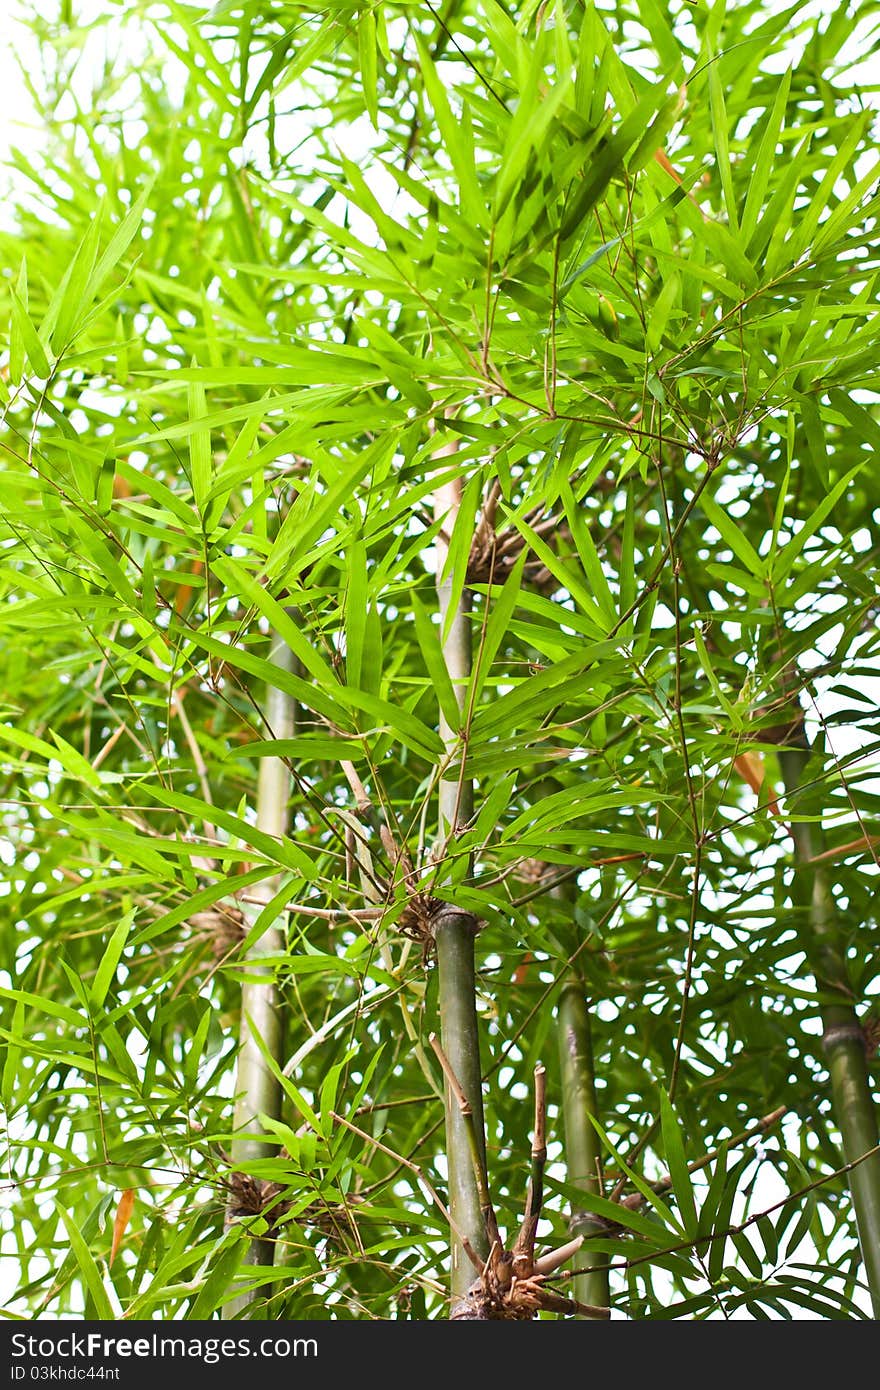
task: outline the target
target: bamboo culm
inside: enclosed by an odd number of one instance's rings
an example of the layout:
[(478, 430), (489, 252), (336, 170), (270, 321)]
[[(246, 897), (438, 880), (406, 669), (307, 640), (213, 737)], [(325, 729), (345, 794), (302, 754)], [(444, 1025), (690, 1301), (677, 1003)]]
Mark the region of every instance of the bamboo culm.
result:
[[(599, 1178), (601, 1151), (598, 1134), (589, 1117), (597, 1115), (590, 1014), (583, 983), (573, 972), (563, 983), (557, 1011), (557, 1022), (562, 1090), (561, 1097), (565, 1142), (564, 1155), (569, 1183), (582, 1191), (601, 1195)], [(575, 1262), (581, 1272), (574, 1277), (572, 1294), (579, 1303), (604, 1307), (609, 1304), (609, 1285), (606, 1256), (592, 1255), (582, 1249)], [(573, 1235), (588, 1236), (594, 1229), (587, 1214), (573, 1211), (570, 1224)]]
[[(486, 1162), (481, 1069), (475, 985), (475, 920), (472, 914), (449, 907), (437, 916), (434, 931), (437, 960), (442, 1047), (470, 1105), (484, 1169)], [(452, 1219), (450, 1283), (451, 1317), (455, 1318), (475, 1274), (458, 1235), (464, 1236), (482, 1259), (488, 1255), (488, 1243), (468, 1133), (459, 1107), (447, 1084), (445, 1094), (446, 1142), (450, 1214)], [(463, 713), (472, 661), (469, 598), (466, 588), (452, 612), (452, 577), (443, 575), (449, 546), (442, 532), (436, 543), (436, 575), (443, 655), (459, 706)], [(471, 783), (457, 776), (439, 780), (439, 841), (441, 848), (473, 814), (473, 788)], [(445, 518), (445, 536), (451, 535), (459, 507), (461, 491), (459, 479), (439, 486), (435, 495), (435, 512)], [(458, 744), (459, 730), (452, 728), (441, 711), (439, 731), (448, 756)], [(437, 886), (443, 890), (442, 866)]]
[[(261, 958), (281, 955), (285, 947), (285, 935), (279, 921), (270, 922), (247, 954), (249, 981), (242, 986), (241, 1005), (240, 1046), (237, 1062), (232, 1159), (236, 1165), (268, 1157), (277, 1152), (277, 1141), (264, 1139), (258, 1116), (280, 1119), (282, 1093), (280, 1084), (269, 1067), (258, 1043), (282, 1066), (284, 1042), (278, 992), (272, 967), (260, 966)], [(290, 773), (283, 759), (269, 756), (260, 760), (257, 805), (257, 825), (260, 830), (279, 838), (286, 834), (289, 825)], [(295, 732), (295, 702), (288, 694), (269, 687), (265, 699), (265, 719), (272, 738), (291, 738)], [(251, 1240), (245, 1263), (265, 1267), (274, 1264), (275, 1241), (264, 1237)], [(286, 644), (276, 636), (272, 642), (271, 659), (281, 670), (294, 671), (295, 659)], [(276, 875), (261, 882), (251, 893), (250, 901), (265, 904), (278, 892), (279, 883)], [(225, 1305), (224, 1317), (238, 1316), (253, 1300), (254, 1295), (247, 1291)]]
[[(821, 830), (806, 821), (795, 821), (790, 827), (795, 846), (796, 882), (800, 881), (800, 898), (804, 912), (803, 947), (820, 992), (827, 1001), (822, 1006), (823, 1045), (830, 1076), (833, 1112), (841, 1133), (844, 1158), (850, 1164), (878, 1145), (878, 1121), (867, 1064), (864, 1034), (853, 1005), (844, 944), (825, 866), (813, 862), (823, 849)], [(852, 1168), (849, 1180), (864, 1267), (875, 1318), (880, 1317), (880, 1153)], [(780, 750), (780, 763), (790, 811), (805, 781), (804, 772), (811, 755), (805, 741), (802, 746)]]

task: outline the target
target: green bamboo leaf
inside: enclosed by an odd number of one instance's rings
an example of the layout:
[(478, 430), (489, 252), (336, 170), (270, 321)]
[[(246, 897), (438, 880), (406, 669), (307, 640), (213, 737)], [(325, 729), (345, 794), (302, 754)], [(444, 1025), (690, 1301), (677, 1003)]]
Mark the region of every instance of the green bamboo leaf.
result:
[(728, 1235), (728, 1230), (731, 1224), (733, 1206), (740, 1189), (740, 1180), (753, 1162), (752, 1154), (743, 1156), (732, 1168), (721, 1185), (722, 1190), (718, 1196), (712, 1226), (713, 1239), (709, 1247), (708, 1256), (709, 1277), (716, 1283), (720, 1277), (724, 1266)]
[(169, 512), (183, 528), (184, 534), (195, 540), (200, 540), (200, 529), (197, 515), (191, 505), (178, 496), (168, 485), (157, 478), (146, 468), (137, 468), (126, 457), (115, 457), (115, 472), (121, 478), (136, 492), (146, 492), (156, 503), (160, 510)]
[(610, 1201), (592, 1192), (578, 1190), (577, 1203), (583, 1210), (594, 1213), (605, 1220), (641, 1236), (650, 1243), (651, 1249), (658, 1250), (668, 1243), (668, 1231), (654, 1219), (628, 1206)]
[(441, 579), (451, 579), (446, 622), (441, 633), (441, 643), (446, 644), (464, 590), (477, 510), (482, 490), (481, 479), (476, 474), (468, 480), (461, 493), (449, 542)]
[[(84, 1218), (80, 1220), (78, 1230), (83, 1240), (87, 1243), (92, 1242), (98, 1234), (114, 1200), (114, 1194), (110, 1192), (103, 1195), (87, 1212)], [(72, 1247), (61, 1262), (54, 1275), (54, 1287), (60, 1291), (66, 1288), (75, 1274), (79, 1265)]]
[(358, 19), (358, 50), (365, 103), (374, 128), (379, 129), (377, 90), (377, 41), (375, 12), (371, 6), (362, 10)]
[(776, 148), (783, 130), (788, 103), (793, 69), (790, 65), (782, 76), (757, 149), (751, 171), (746, 199), (741, 221), (741, 233), (744, 244), (748, 244), (757, 226), (758, 218), (770, 181), (770, 177), (776, 158)]
[(64, 1225), (73, 1255), (79, 1268), (87, 1292), (94, 1306), (96, 1316), (101, 1320), (112, 1322), (116, 1320), (115, 1312), (105, 1289), (103, 1277), (72, 1213), (68, 1212), (61, 1202), (55, 1199), (55, 1208)]
[(861, 461), (840, 479), (830, 492), (816, 507), (806, 522), (777, 555), (771, 576), (774, 583), (781, 583), (787, 578), (807, 542), (824, 524), (854, 479), (864, 466)]
[(376, 602), (371, 602), (368, 607), (363, 640), (363, 651), (361, 675), (361, 685), (365, 692), (372, 695), (378, 695), (382, 686), (384, 663), (383, 621)]
[(528, 552), (523, 548), (499, 592), (487, 590), (486, 597), (488, 615), (478, 652), (475, 658), (471, 682), (473, 690), (469, 698), (475, 708), (490, 673), (493, 663), (504, 639), (508, 634), (512, 618), (520, 595), (524, 570)]
[(34, 326), (15, 289), (10, 284), (8, 288), (12, 307), (12, 316), (18, 336), (34, 371), (37, 376), (45, 380), (51, 378), (52, 370), (46, 351)]
[[(243, 481), (252, 477), (254, 470), (250, 454), (263, 423), (259, 415), (253, 415), (240, 430), (222, 465), (218, 468), (205, 500), (204, 515), (204, 525), (208, 534), (218, 524), (234, 488)], [(270, 397), (266, 396), (267, 408)]]
[(664, 1147), (673, 1189), (687, 1236), (696, 1238), (699, 1225), (695, 1198), (686, 1158), (679, 1121), (667, 1096), (660, 1092), (661, 1125)]
[[(811, 190), (808, 204), (798, 219), (784, 247), (785, 258), (794, 265), (812, 243), (823, 215), (831, 206), (840, 178), (851, 166), (855, 151), (863, 140), (865, 133), (873, 118), (870, 110), (854, 115), (845, 134), (828, 165), (818, 187)], [(768, 269), (774, 274), (782, 262), (782, 245), (774, 259), (772, 267), (768, 256)]]
[(342, 1059), (329, 1068), (321, 1084), (318, 1107), (318, 1112), (321, 1118), (323, 1138), (329, 1139), (336, 1123), (332, 1113), (336, 1109), (340, 1083), (347, 1072), (353, 1059), (357, 1054), (356, 1049), (350, 1049)]
[(50, 761), (58, 762), (69, 775), (78, 781), (83, 781), (94, 789), (99, 789), (102, 784), (98, 774), (76, 749), (54, 731), (50, 730), (54, 745), (12, 726), (0, 724), (0, 741), (4, 741), (31, 752), (35, 752)]
[(603, 628), (610, 629), (614, 624), (617, 615), (615, 602), (581, 508), (576, 501), (568, 482), (563, 480), (561, 487), (561, 495), (574, 542), (597, 608), (602, 616)]
[(660, 292), (652, 306), (646, 338), (648, 349), (655, 354), (661, 345), (674, 309), (681, 299), (681, 278), (678, 272), (674, 270), (665, 278)]
[(486, 204), (477, 175), (472, 141), (468, 140), (468, 129), (466, 112), (460, 119), (454, 116), (449, 104), (445, 88), (438, 75), (435, 63), (425, 40), (416, 32), (415, 36), (420, 66), (426, 90), (445, 149), (456, 173), (462, 212), (474, 227), (483, 227), (486, 222)]
[[(250, 1034), (270, 1072), (316, 1135), (322, 1135), (323, 1132), (319, 1118), (291, 1077), (281, 1070), (276, 1059), (269, 1050), (264, 1039), (252, 1020), (249, 1019)], [(260, 1125), (268, 1131), (277, 1123), (270, 1116), (259, 1115)]]
[(112, 932), (96, 972), (89, 994), (89, 1002), (96, 1011), (102, 1009), (133, 924), (136, 910), (132, 909), (125, 914)]
[(443, 751), (439, 735), (415, 715), (401, 705), (380, 698), (365, 691), (356, 691), (346, 686), (341, 686), (339, 693), (340, 702), (350, 708), (367, 714), (377, 721), (379, 730), (390, 733), (415, 752), (430, 761), (434, 761)]
[(352, 721), (345, 706), (354, 707), (354, 695), (340, 685), (332, 698), (313, 681), (306, 680), (260, 657), (224, 642), (203, 630), (197, 633), (190, 633), (193, 644), (233, 667), (248, 672), (269, 688), (277, 689), (291, 695), (305, 708), (319, 713), (335, 725), (339, 724), (344, 735), (353, 734)]
[(731, 518), (724, 509), (704, 492), (700, 500), (700, 504), (708, 520), (716, 530), (733, 553), (741, 562), (747, 571), (757, 579), (762, 580), (766, 572), (766, 566), (749, 541), (744, 529), (738, 519)]
[(299, 764), (306, 765), (311, 761), (338, 760), (354, 761), (363, 756), (362, 736), (356, 734), (347, 736), (333, 735), (306, 734), (290, 739), (279, 739), (259, 740), (246, 744), (247, 757), (280, 757), (294, 760)]
[(879, 205), (876, 196), (865, 207), (865, 197), (876, 189), (880, 172), (880, 160), (875, 160), (833, 212), (820, 227), (813, 241), (813, 254), (817, 257), (826, 253), (843, 233), (860, 224), (869, 212), (875, 213)]
[(207, 1271), (198, 1294), (187, 1313), (187, 1320), (209, 1320), (222, 1305), (227, 1296), (231, 1281), (242, 1260), (243, 1243), (239, 1229), (225, 1234), (210, 1253), (207, 1262)]
[(359, 689), (362, 684), (362, 676), (365, 638), (368, 616), (368, 588), (365, 545), (359, 538), (349, 547), (347, 571), (347, 586), (345, 602), (345, 662), (346, 680), (349, 685)]
[[(18, 317), (14, 313), (10, 320), (9, 376), (11, 384), (16, 385), (21, 383), (25, 357), (25, 343)], [(23, 255), (16, 284), (16, 292), (22, 309), (26, 314), (28, 305), (28, 288), (26, 259)]]
[(204, 388), (199, 382), (189, 382), (187, 392), (188, 410), (191, 427), (189, 437), (190, 476), (196, 505), (201, 513), (210, 490), (212, 477), (211, 431), (200, 426), (198, 422), (204, 418), (207, 413), (206, 397)]
[(701, 1203), (699, 1213), (699, 1234), (708, 1235), (713, 1229), (718, 1207), (728, 1183), (728, 1147), (726, 1141), (721, 1147), (710, 1169), (711, 1174), (708, 1188)]
[(219, 807), (208, 804), (195, 797), (157, 786), (144, 785), (143, 789), (147, 795), (166, 806), (190, 815), (198, 821), (212, 823), (224, 829), (243, 844), (261, 852), (267, 859), (290, 869), (308, 881), (314, 877), (315, 869), (310, 856), (289, 838), (277, 839), (237, 816)]
[[(685, 103), (685, 90), (683, 87), (665, 101), (640, 140), (634, 152), (627, 160), (627, 170), (632, 175), (642, 170), (664, 144), (667, 136), (680, 117)], [(676, 66), (681, 67), (681, 57), (679, 53)]]
[(238, 594), (267, 619), (273, 629), (285, 642), (304, 667), (331, 699), (339, 687), (339, 681), (331, 669), (314, 649), (303, 633), (299, 616), (276, 600), (268, 590), (232, 559), (226, 557), (215, 560), (215, 572), (230, 591)]
[(598, 603), (594, 599), (591, 591), (576, 572), (573, 564), (564, 562), (529, 525), (524, 519), (513, 516), (513, 523), (561, 586), (567, 589), (585, 616), (594, 623), (596, 634), (605, 634), (613, 624), (611, 620), (607, 619)]
[(462, 716), (440, 645), (440, 629), (432, 623), (428, 611), (413, 590), (410, 596), (415, 622), (416, 635), (429, 677), (441, 709), (450, 728), (456, 729), (461, 725)]
[(209, 1004), (205, 1003), (197, 1026), (187, 1049), (183, 1070), (184, 1078), (189, 1087), (195, 1088), (200, 1066), (203, 1060), (206, 1041), (213, 1017), (213, 1012)]
[[(675, 1216), (671, 1209), (648, 1182), (626, 1164), (618, 1149), (595, 1115), (590, 1114), (589, 1119), (606, 1148), (613, 1156), (620, 1170), (646, 1201), (656, 1212), (664, 1224), (671, 1230), (685, 1234), (682, 1224)], [(639, 1229), (629, 1220), (624, 1221), (620, 1216), (621, 1224), (632, 1225), (632, 1229)], [(592, 1194), (583, 1193), (585, 1206), (588, 1195), (592, 1198)], [(589, 1204), (586, 1209), (598, 1209)], [(647, 1234), (643, 1226), (642, 1233)]]
[(376, 467), (383, 456), (393, 448), (393, 440), (381, 439), (365, 449), (355, 459), (346, 461), (346, 465), (323, 493), (319, 493), (314, 485), (304, 487), (282, 522), (266, 565), (267, 578), (273, 579), (282, 574), (297, 575), (310, 559), (309, 548), (315, 539), (321, 535), (336, 516), (343, 501), (347, 499), (369, 471)]
[(732, 1242), (744, 1264), (755, 1279), (761, 1279), (764, 1272), (762, 1262), (750, 1240), (748, 1233), (734, 1230), (731, 1235)]
[(65, 279), (65, 285), (52, 332), (52, 341), (56, 356), (60, 354), (81, 329), (86, 312), (93, 300), (93, 295), (90, 291), (91, 281), (96, 261), (101, 229), (101, 208), (89, 225), (76, 251)]
[(4, 1108), (9, 1115), (16, 1110), (15, 1099), (16, 1084), (18, 1077), (22, 1046), (25, 1040), (23, 1027), (25, 1012), (25, 1003), (20, 999), (15, 1004), (10, 1032), (6, 1034), (7, 1040), (0, 1091)]
[(55, 756), (69, 774), (97, 790), (101, 787), (101, 778), (84, 757), (54, 730), (50, 730), (51, 736), (56, 746)]
[[(588, 167), (588, 171), (579, 186), (574, 187), (567, 201), (560, 227), (560, 241), (565, 242), (581, 228), (614, 177), (622, 168), (627, 155), (635, 144), (643, 139), (653, 117), (667, 101), (665, 83), (657, 82), (639, 101), (635, 107), (624, 119), (615, 133), (608, 138)], [(641, 158), (647, 158), (651, 143), (641, 149)], [(657, 145), (662, 144), (663, 133), (657, 132)]]
[(682, 51), (679, 41), (674, 32), (665, 7), (657, 0), (639, 0), (639, 17), (648, 29), (664, 70), (683, 77), (684, 73)]
[(718, 701), (734, 728), (742, 727), (743, 718), (742, 714), (738, 712), (736, 706), (725, 693), (716, 675), (702, 632), (700, 624), (696, 622), (692, 629), (693, 637), (700, 663), (707, 676)]
[(109, 276), (117, 266), (140, 228), (144, 213), (153, 185), (151, 181), (116, 228), (105, 250), (98, 260), (90, 280), (86, 293), (90, 302), (97, 297)]
[[(167, 0), (168, 10), (186, 36), (186, 44), (179, 46), (184, 66), (204, 80), (206, 73), (210, 72), (215, 80), (209, 86), (211, 91), (219, 96), (223, 103), (231, 110), (235, 110), (238, 96), (230, 67), (222, 61), (214, 46), (200, 31), (199, 21), (201, 17), (198, 12), (174, 0)], [(162, 33), (166, 42), (170, 43), (167, 28)], [(196, 55), (202, 61), (196, 63)]]
[(833, 387), (828, 394), (832, 407), (840, 413), (851, 426), (861, 440), (875, 456), (880, 454), (880, 425), (867, 408), (854, 400), (851, 393)]
[(729, 225), (735, 235), (739, 233), (735, 196), (733, 186), (728, 133), (729, 123), (717, 58), (710, 57), (708, 68), (708, 79), (712, 127), (715, 144), (717, 167), (722, 186)]

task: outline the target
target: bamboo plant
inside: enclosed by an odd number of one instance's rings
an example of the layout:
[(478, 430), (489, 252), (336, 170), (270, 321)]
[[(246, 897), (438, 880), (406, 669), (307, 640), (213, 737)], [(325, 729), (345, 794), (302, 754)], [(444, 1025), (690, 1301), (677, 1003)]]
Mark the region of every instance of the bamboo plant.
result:
[[(3, 225), (0, 513), (0, 859), (4, 1249), (16, 1274), (6, 1311), (15, 1317), (466, 1320), (605, 1316), (635, 1319), (872, 1319), (877, 1299), (877, 834), (875, 713), (867, 680), (877, 664), (877, 141), (872, 101), (853, 55), (871, 48), (875, 18), (863, 7), (581, 2), (304, 8), (295, 0), (201, 6), (133, 0), (87, 25), (76, 4), (35, 6), (23, 101), (35, 104), (27, 150), (12, 147)], [(779, 718), (798, 703), (812, 731), (809, 753)]]

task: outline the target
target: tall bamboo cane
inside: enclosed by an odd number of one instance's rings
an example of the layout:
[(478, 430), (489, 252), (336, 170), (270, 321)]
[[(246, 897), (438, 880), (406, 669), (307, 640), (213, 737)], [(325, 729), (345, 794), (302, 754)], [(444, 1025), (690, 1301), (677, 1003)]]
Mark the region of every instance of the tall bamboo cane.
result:
[[(583, 980), (573, 970), (563, 982), (557, 1012), (557, 1025), (562, 1081), (561, 1102), (565, 1141), (564, 1155), (569, 1183), (584, 1192), (600, 1193), (600, 1174), (601, 1151), (597, 1132), (589, 1117), (597, 1115), (590, 1014)], [(609, 1303), (609, 1285), (606, 1256), (592, 1255), (582, 1249), (575, 1264), (582, 1271), (573, 1280), (573, 1295), (579, 1303), (606, 1307)], [(587, 1213), (572, 1211), (571, 1234), (588, 1236), (594, 1228)]]
[[(232, 1143), (232, 1163), (239, 1164), (268, 1157), (277, 1151), (277, 1143), (263, 1138), (258, 1115), (280, 1119), (282, 1094), (280, 1085), (268, 1065), (262, 1049), (283, 1065), (283, 1035), (278, 993), (272, 968), (261, 964), (261, 958), (278, 955), (285, 947), (284, 933), (277, 921), (269, 924), (247, 954), (248, 982), (242, 985), (241, 1004), (240, 1046), (236, 1070), (234, 1124), (236, 1136)], [(257, 807), (257, 825), (260, 830), (278, 838), (285, 834), (289, 824), (290, 774), (283, 759), (271, 756), (260, 760)], [(295, 733), (295, 702), (290, 695), (270, 686), (266, 691), (265, 706), (266, 721), (273, 737), (290, 738)], [(257, 1237), (251, 1240), (245, 1263), (256, 1266), (272, 1266), (276, 1243), (271, 1239)], [(286, 644), (275, 635), (271, 648), (271, 661), (281, 669), (292, 672), (296, 661)], [(251, 896), (267, 904), (279, 889), (277, 875), (257, 884)], [(223, 1314), (228, 1318), (238, 1315), (254, 1300), (254, 1292), (246, 1292), (226, 1304)]]
[[(563, 978), (556, 1017), (561, 1079), (560, 1107), (562, 1112), (564, 1133), (564, 1156), (569, 1184), (582, 1191), (602, 1195), (600, 1177), (602, 1153), (599, 1137), (590, 1117), (598, 1117), (593, 1058), (592, 1027), (585, 982), (576, 959)], [(573, 1279), (572, 1294), (579, 1303), (606, 1308), (609, 1303), (609, 1285), (606, 1256), (599, 1254), (593, 1255), (582, 1249), (577, 1258), (577, 1266), (582, 1272)], [(570, 1223), (572, 1234), (587, 1236), (595, 1231), (590, 1214), (573, 1208)], [(572, 909), (576, 891), (573, 879), (549, 888), (549, 896)], [(558, 784), (549, 777), (543, 790), (548, 796)]]
[[(865, 1037), (853, 1006), (844, 943), (825, 868), (813, 861), (822, 850), (822, 829), (805, 821), (790, 825), (795, 847), (796, 879), (806, 914), (806, 924), (801, 933), (802, 944), (818, 988), (827, 1001), (821, 1007), (823, 1045), (830, 1073), (833, 1111), (841, 1132), (845, 1162), (851, 1163), (878, 1145), (878, 1119), (866, 1064)], [(849, 1179), (864, 1267), (875, 1317), (880, 1317), (880, 1153), (852, 1168)], [(796, 746), (781, 749), (779, 754), (785, 788), (791, 804), (802, 790), (810, 749), (801, 726)]]
[[(471, 1108), (485, 1169), (485, 1138), (481, 1084), (482, 1080), (475, 992), (475, 938), (477, 923), (472, 913), (447, 906), (434, 921), (438, 976), (440, 1025), (443, 1050)], [(450, 1213), (452, 1220), (450, 1289), (452, 1318), (463, 1316), (466, 1305), (462, 1302), (475, 1273), (458, 1236), (466, 1238), (475, 1252), (484, 1258), (488, 1255), (488, 1244), (467, 1129), (459, 1106), (447, 1082), (445, 1093), (446, 1141)], [(435, 512), (446, 520), (435, 546), (437, 595), (441, 627), (443, 656), (460, 709), (464, 710), (472, 657), (469, 597), (466, 588), (452, 612), (452, 576), (444, 576), (449, 546), (461, 502), (461, 483), (458, 479), (438, 485), (435, 495)], [(441, 848), (473, 814), (473, 788), (471, 782), (457, 776), (439, 783), (439, 839)], [(453, 729), (440, 711), (440, 735), (447, 754), (454, 752), (460, 731)], [(455, 446), (443, 446), (437, 458), (453, 452)]]

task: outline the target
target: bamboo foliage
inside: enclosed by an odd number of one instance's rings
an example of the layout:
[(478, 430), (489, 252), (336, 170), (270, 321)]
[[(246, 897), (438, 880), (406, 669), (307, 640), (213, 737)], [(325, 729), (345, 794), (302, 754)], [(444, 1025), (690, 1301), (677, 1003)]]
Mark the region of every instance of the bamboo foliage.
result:
[[(87, 27), (75, 4), (35, 11), (29, 77), (39, 148), (12, 152), (3, 228), (0, 515), (0, 1000), (5, 1248), (16, 1271), (12, 1316), (281, 1319), (582, 1317), (586, 1304), (622, 1318), (871, 1318), (877, 1299), (877, 728), (868, 682), (877, 664), (877, 145), (873, 109), (852, 57), (875, 41), (865, 7), (583, 3), (334, 6), (130, 2)], [(465, 1114), (430, 1045), (434, 1035), (468, 1107)]]

